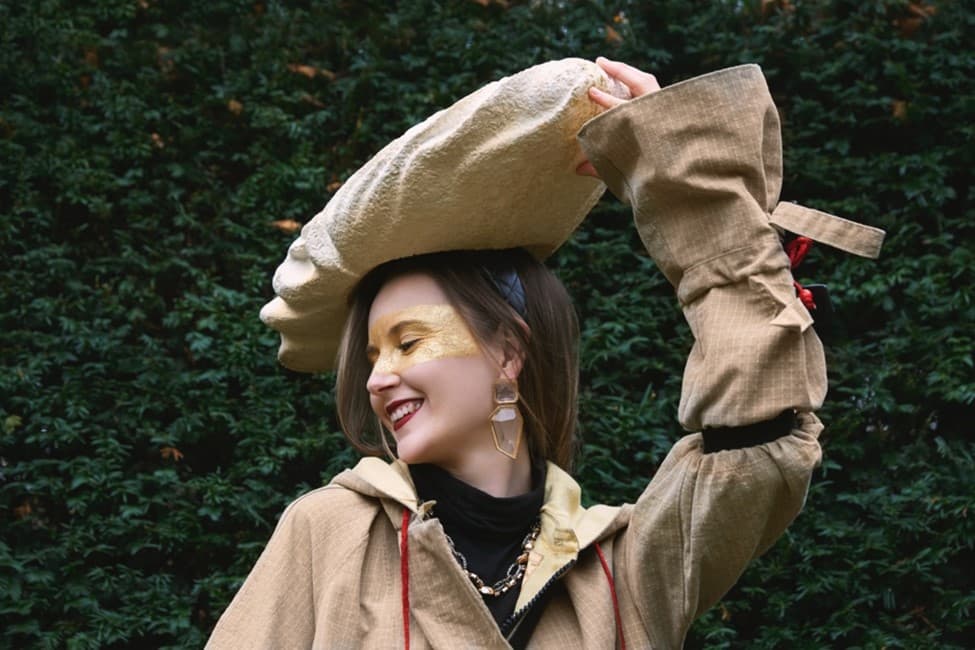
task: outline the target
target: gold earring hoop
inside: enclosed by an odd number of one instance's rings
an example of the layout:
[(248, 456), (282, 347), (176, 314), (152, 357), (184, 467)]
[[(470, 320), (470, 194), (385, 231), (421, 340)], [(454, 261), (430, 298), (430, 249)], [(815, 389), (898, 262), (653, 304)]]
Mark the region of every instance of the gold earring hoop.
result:
[(518, 406), (519, 394), (516, 381), (501, 379), (494, 384), (493, 396), (496, 406), (490, 418), (492, 433), (495, 445), (498, 451), (513, 460), (517, 459), (523, 431), (524, 421)]

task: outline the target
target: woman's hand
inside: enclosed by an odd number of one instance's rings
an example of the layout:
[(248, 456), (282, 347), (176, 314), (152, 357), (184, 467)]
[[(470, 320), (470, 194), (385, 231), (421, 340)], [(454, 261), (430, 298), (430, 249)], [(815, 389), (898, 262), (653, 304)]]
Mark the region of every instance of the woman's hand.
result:
[[(654, 76), (622, 62), (612, 61), (603, 57), (597, 57), (596, 63), (610, 78), (619, 82), (627, 88), (632, 98), (636, 98), (659, 90), (660, 86)], [(628, 101), (614, 96), (596, 87), (592, 87), (589, 91), (590, 98), (606, 110)]]
[[(624, 63), (610, 60), (603, 57), (598, 57), (595, 62), (612, 79), (620, 83), (627, 88), (632, 98), (636, 98), (659, 90), (660, 86), (654, 76)], [(617, 97), (594, 86), (589, 89), (589, 97), (598, 105), (604, 109), (609, 109), (624, 103), (628, 100)], [(599, 178), (598, 174), (590, 162), (586, 160), (577, 167), (576, 173)]]

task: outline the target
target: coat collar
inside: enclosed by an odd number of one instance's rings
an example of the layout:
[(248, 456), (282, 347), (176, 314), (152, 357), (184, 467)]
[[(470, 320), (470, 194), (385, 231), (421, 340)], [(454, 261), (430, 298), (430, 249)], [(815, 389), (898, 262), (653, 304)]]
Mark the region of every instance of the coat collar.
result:
[[(547, 466), (544, 502), (541, 511), (541, 532), (532, 552), (516, 606), (516, 612), (532, 600), (560, 570), (576, 561), (579, 552), (625, 525), (620, 508), (602, 505), (586, 508), (581, 505), (581, 488), (569, 475), (550, 461)], [(421, 520), (426, 518), (434, 502), (419, 502), (407, 465), (399, 460), (390, 463), (375, 457), (361, 459), (355, 467), (336, 476), (333, 483), (367, 496), (379, 499), (394, 529), (399, 531), (402, 523), (402, 509), (406, 508), (417, 515)]]

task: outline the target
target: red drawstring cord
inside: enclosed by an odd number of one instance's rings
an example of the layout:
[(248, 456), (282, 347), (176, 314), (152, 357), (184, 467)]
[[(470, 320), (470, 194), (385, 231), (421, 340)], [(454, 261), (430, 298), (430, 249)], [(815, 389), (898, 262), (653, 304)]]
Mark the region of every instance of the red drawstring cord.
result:
[(610, 569), (599, 544), (595, 542), (594, 547), (601, 563), (603, 569), (608, 581), (613, 607), (618, 637), (620, 641), (620, 650), (626, 650), (626, 646), (623, 631), (618, 599), (615, 588), (615, 584)]
[(402, 609), (403, 627), (404, 628), (405, 650), (409, 650), (410, 644), (410, 629), (409, 618), (410, 614), (409, 595), (409, 571), (408, 548), (408, 529), (410, 518), (410, 511), (404, 508), (401, 530), (401, 540), (400, 544), (401, 556)]
[[(790, 261), (790, 265), (792, 270), (796, 269), (812, 246), (813, 240), (807, 237), (798, 236), (784, 247)], [(802, 287), (795, 279), (793, 283), (797, 293), (801, 301), (808, 310), (815, 310), (816, 307), (812, 292)]]

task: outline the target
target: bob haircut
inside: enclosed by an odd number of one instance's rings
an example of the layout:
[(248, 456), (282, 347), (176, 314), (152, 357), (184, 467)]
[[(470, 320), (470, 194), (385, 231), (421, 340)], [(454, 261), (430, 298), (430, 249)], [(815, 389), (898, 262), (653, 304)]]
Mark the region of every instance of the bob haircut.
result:
[[(366, 356), (369, 312), (373, 301), (385, 282), (400, 275), (420, 273), (430, 276), (445, 293), (450, 303), (462, 316), (482, 349), (491, 341), (503, 341), (510, 353), (523, 355), (523, 365), (518, 384), (528, 446), (534, 463), (548, 459), (569, 472), (577, 450), (576, 430), (577, 420), (579, 330), (577, 316), (564, 286), (547, 268), (521, 248), (499, 251), (453, 251), (429, 254), (395, 260), (376, 267), (360, 280), (349, 296), (350, 313), (346, 321), (338, 353), (336, 401), (340, 423), (347, 438), (363, 454), (377, 456), (392, 454), (381, 425), (371, 409), (366, 384), (372, 369)], [(525, 292), (526, 318), (522, 318), (502, 296), (491, 279), (488, 269), (512, 270), (517, 273)]]

